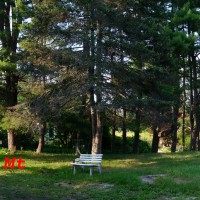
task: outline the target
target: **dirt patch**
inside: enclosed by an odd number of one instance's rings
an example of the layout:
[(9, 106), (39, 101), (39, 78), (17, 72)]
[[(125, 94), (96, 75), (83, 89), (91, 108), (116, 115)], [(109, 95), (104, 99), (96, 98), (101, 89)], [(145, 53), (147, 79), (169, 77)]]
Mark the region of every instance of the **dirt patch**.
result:
[(59, 182), (54, 184), (54, 186), (67, 188), (72, 189), (76, 189), (84, 187), (89, 188), (94, 188), (101, 189), (105, 191), (105, 190), (109, 190), (115, 186), (113, 184), (103, 183), (98, 183), (84, 184), (80, 184), (76, 185), (70, 182), (66, 182), (62, 181), (64, 182)]
[[(161, 197), (156, 200), (178, 200), (181, 198), (179, 197)], [(184, 200), (198, 200), (198, 198), (196, 197), (185, 197)], [(182, 197), (181, 199), (183, 199)]]
[(108, 191), (114, 187), (114, 184), (104, 183), (96, 183), (92, 184), (88, 184), (87, 186), (91, 188), (96, 188), (101, 190)]
[(154, 175), (150, 175), (140, 176), (140, 180), (141, 179), (143, 183), (154, 184), (154, 183), (157, 178), (167, 176), (164, 174), (156, 174)]
[(186, 184), (190, 182), (179, 178), (175, 178), (174, 181), (175, 183), (179, 185), (180, 184)]
[(73, 188), (73, 190), (76, 186), (70, 182), (66, 182), (62, 181), (64, 182), (59, 182), (54, 184), (54, 186), (68, 188)]

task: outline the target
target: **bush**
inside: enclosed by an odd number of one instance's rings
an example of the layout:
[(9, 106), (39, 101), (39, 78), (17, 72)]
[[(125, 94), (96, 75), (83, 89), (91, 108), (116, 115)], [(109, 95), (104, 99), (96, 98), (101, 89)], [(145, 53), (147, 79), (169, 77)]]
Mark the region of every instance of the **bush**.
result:
[[(146, 141), (140, 140), (139, 143), (139, 148), (138, 153), (147, 153), (151, 152), (151, 148), (150, 144)], [(115, 153), (122, 153), (122, 146), (123, 144), (122, 137), (120, 137), (116, 136), (115, 141)], [(133, 143), (134, 137), (127, 137), (127, 140), (126, 153), (130, 154), (133, 153)], [(103, 148), (103, 153), (110, 153), (110, 150), (107, 150), (111, 147), (109, 146), (111, 145), (107, 146), (107, 148)], [(110, 138), (110, 142), (108, 143), (108, 140), (107, 142), (108, 144), (111, 144), (111, 136)]]
[(139, 153), (147, 153), (151, 152), (151, 148), (149, 143), (146, 141), (144, 141), (140, 140), (139, 143)]
[[(149, 143), (148, 142), (143, 140), (139, 140), (139, 146), (138, 153), (147, 153), (151, 152), (151, 148)], [(128, 145), (128, 153), (132, 153), (132, 146), (134, 139), (134, 137), (129, 137), (128, 139), (127, 137)]]

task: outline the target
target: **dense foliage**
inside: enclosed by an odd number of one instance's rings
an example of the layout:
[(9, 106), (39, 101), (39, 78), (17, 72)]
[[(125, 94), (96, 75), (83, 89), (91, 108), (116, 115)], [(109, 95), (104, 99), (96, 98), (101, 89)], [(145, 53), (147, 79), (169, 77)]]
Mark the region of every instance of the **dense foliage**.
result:
[[(2, 139), (7, 131), (9, 150), (21, 147), (20, 139), (30, 138), (34, 141), (31, 145), (27, 142), (26, 148), (36, 146), (35, 142), (39, 140), (37, 152), (42, 152), (45, 141), (50, 146), (73, 149), (78, 153), (81, 151), (97, 153), (104, 151), (112, 152), (135, 153), (149, 151), (158, 152), (159, 146), (170, 147), (172, 152), (177, 151), (177, 146), (194, 151), (200, 149), (199, 133), (200, 129), (200, 119), (199, 94), (200, 90), (199, 77), (199, 56), (200, 4), (196, 1), (153, 1), (133, 0), (127, 1), (113, 0), (84, 0), (79, 1), (75, 0), (17, 0), (2, 0), (0, 4), (0, 69), (1, 117)], [(147, 130), (152, 136), (152, 142), (151, 147), (140, 139), (142, 130)], [(134, 137), (128, 138), (127, 134), (128, 130), (134, 132)], [(116, 133), (121, 130), (122, 134), (120, 143)]]

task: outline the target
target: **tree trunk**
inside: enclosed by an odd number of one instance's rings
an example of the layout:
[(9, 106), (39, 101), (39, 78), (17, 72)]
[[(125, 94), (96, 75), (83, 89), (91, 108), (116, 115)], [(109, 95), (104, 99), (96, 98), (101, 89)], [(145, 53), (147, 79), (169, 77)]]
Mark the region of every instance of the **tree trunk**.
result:
[(133, 143), (133, 153), (138, 153), (139, 151), (139, 143), (140, 129), (140, 111), (138, 108), (136, 111), (136, 124), (135, 122), (136, 127), (135, 131), (135, 135)]
[(200, 140), (199, 136), (200, 128), (200, 108), (198, 104), (196, 107), (195, 115), (196, 117), (196, 122), (195, 135), (197, 143), (197, 148), (199, 152), (200, 150)]
[[(112, 134), (111, 149), (111, 153), (115, 153), (116, 149), (115, 148), (116, 132), (116, 110), (114, 107), (113, 111), (112, 122)], [(111, 62), (113, 66), (114, 64), (114, 56), (115, 55), (111, 54)], [(111, 82), (113, 82), (113, 73), (111, 70)], [(110, 32), (110, 29), (109, 30)]]
[(8, 148), (9, 151), (15, 151), (16, 149), (15, 143), (14, 130), (10, 129), (8, 130), (7, 130)]
[[(96, 22), (97, 26), (97, 39), (96, 46), (97, 52), (95, 57), (96, 63), (96, 82), (95, 80), (96, 88), (96, 93), (95, 91), (96, 97), (95, 113), (96, 115), (95, 119), (96, 121), (96, 131), (94, 135), (93, 133), (92, 146), (92, 153), (97, 153), (95, 154), (102, 153), (102, 143), (103, 129), (102, 110), (101, 106), (102, 96), (101, 92), (102, 76), (102, 62), (101, 64), (102, 54), (101, 50), (102, 46), (102, 31), (101, 22), (99, 21)], [(95, 64), (94, 67), (95, 69)]]
[[(86, 69), (88, 69), (88, 80), (90, 80), (91, 81), (90, 84), (89, 94), (89, 98), (90, 106), (89, 104), (90, 110), (90, 115), (91, 129), (92, 129), (90, 137), (89, 136), (88, 141), (87, 152), (90, 153), (92, 149), (92, 138), (96, 131), (96, 120), (95, 118), (96, 114), (94, 98), (94, 84), (91, 80), (93, 80), (94, 72), (94, 64), (95, 66), (94, 59), (95, 54), (94, 49), (95, 49), (94, 44), (95, 44), (94, 37), (94, 31), (92, 28), (92, 24), (90, 20), (86, 17), (84, 21), (84, 30), (83, 32), (85, 33), (83, 39), (83, 57), (82, 59), (84, 63)], [(86, 96), (81, 98), (84, 105), (86, 104)], [(89, 7), (86, 11), (85, 17), (89, 15)], [(81, 113), (83, 111), (82, 109)]]
[(123, 142), (122, 146), (123, 144), (122, 149), (122, 153), (126, 153), (127, 145), (127, 134), (126, 119), (126, 110), (127, 109), (123, 108), (123, 112), (122, 125), (122, 138)]
[(91, 134), (88, 140), (87, 152), (90, 153), (92, 152), (92, 136), (94, 135)]
[(174, 106), (173, 111), (173, 117), (172, 132), (172, 141), (171, 152), (176, 152), (177, 138), (177, 131), (178, 127), (177, 129), (178, 123), (178, 118), (179, 108), (178, 104)]
[(91, 20), (89, 25), (90, 27), (90, 38), (91, 40), (90, 45), (91, 57), (91, 61), (89, 65), (89, 80), (91, 80), (90, 85), (90, 113), (91, 117), (92, 135), (92, 145), (91, 152), (92, 150), (92, 153), (94, 148), (96, 152), (95, 145), (96, 135), (97, 125), (96, 112), (95, 97), (94, 88), (95, 82), (94, 84), (95, 68), (95, 39), (94, 16), (94, 9), (92, 5), (91, 8)]
[(184, 87), (183, 96), (183, 108), (182, 123), (182, 148), (184, 152), (185, 149), (185, 125), (186, 109), (186, 97), (187, 99), (186, 94), (186, 82), (185, 78), (186, 74), (186, 69), (185, 64), (184, 62), (184, 67), (183, 82), (183, 89)]
[[(18, 80), (18, 76), (14, 75), (15, 74), (11, 74), (7, 76), (6, 77), (6, 102), (7, 106), (11, 107), (16, 105), (17, 103), (17, 98), (18, 92), (17, 88)], [(14, 130), (7, 130), (8, 148), (8, 150), (11, 150), (16, 149), (16, 145), (15, 141)]]
[(158, 137), (159, 131), (158, 133), (157, 127), (153, 127), (153, 134), (152, 149), (152, 153), (157, 153), (158, 152), (159, 142), (159, 135)]
[(112, 133), (111, 148), (111, 153), (115, 153), (115, 146), (116, 132), (116, 109), (113, 110), (112, 125)]
[(195, 145), (193, 150), (197, 150), (197, 149), (199, 150), (200, 149), (199, 142), (200, 144), (199, 139), (200, 123), (200, 105), (199, 107), (200, 102), (199, 101), (198, 86), (197, 63), (195, 53), (193, 50), (192, 54), (192, 58), (193, 74), (193, 78), (194, 82), (193, 86), (194, 92), (194, 106), (195, 122), (195, 128), (194, 132), (195, 142), (194, 140), (195, 144)]
[(46, 124), (44, 123), (45, 124), (41, 124), (40, 127), (40, 133), (38, 145), (36, 152), (38, 153), (42, 153), (43, 152), (44, 144), (44, 138), (46, 130)]
[(191, 135), (190, 146), (190, 151), (194, 151), (195, 150), (196, 142), (195, 136), (194, 133), (194, 102), (193, 97), (194, 99), (193, 90), (193, 78), (192, 67), (190, 63), (190, 131)]
[[(190, 145), (190, 151), (195, 151), (196, 149), (196, 139), (194, 127), (194, 65), (192, 57), (193, 57), (194, 53), (192, 49), (194, 47), (194, 43), (190, 48), (190, 51), (188, 56), (188, 60), (190, 71), (190, 102), (190, 130), (191, 134)], [(191, 25), (188, 21), (188, 35), (191, 35), (192, 31), (191, 29)]]
[(94, 136), (93, 134), (92, 147), (92, 153), (97, 154), (103, 153), (102, 152), (102, 137), (103, 133), (102, 135), (103, 131), (102, 128), (103, 126), (102, 121), (101, 114), (100, 110), (97, 109), (96, 114), (96, 123), (97, 121), (96, 132)]
[[(182, 150), (185, 151), (185, 122), (186, 112), (185, 103), (183, 104), (183, 108), (182, 123)], [(184, 95), (185, 97), (185, 93), (184, 91)]]
[(80, 148), (80, 132), (77, 132), (77, 136), (76, 145), (76, 150), (75, 154), (78, 155), (82, 154), (81, 153)]

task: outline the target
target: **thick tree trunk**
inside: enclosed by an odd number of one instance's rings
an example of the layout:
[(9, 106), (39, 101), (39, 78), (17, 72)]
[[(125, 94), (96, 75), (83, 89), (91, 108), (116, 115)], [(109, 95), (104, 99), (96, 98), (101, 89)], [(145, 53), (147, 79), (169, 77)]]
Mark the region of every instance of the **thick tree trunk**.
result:
[(42, 153), (43, 152), (44, 144), (44, 140), (46, 129), (46, 124), (44, 123), (45, 124), (41, 124), (40, 127), (40, 133), (38, 145), (36, 152), (38, 153)]
[(92, 147), (92, 153), (97, 154), (103, 153), (102, 152), (102, 138), (103, 132), (102, 128), (103, 126), (102, 121), (101, 114), (100, 110), (97, 109), (96, 114), (96, 123), (97, 121), (96, 132), (94, 136), (93, 134)]
[(101, 53), (102, 45), (102, 32), (101, 21), (94, 21), (96, 24), (96, 39), (97, 37), (96, 43), (96, 47), (97, 51), (96, 52), (96, 57), (94, 53), (95, 52), (94, 47), (95, 47), (94, 36), (94, 27), (92, 27), (92, 32), (91, 36), (93, 36), (91, 40), (92, 40), (93, 45), (92, 46), (93, 58), (95, 58), (96, 63), (96, 67), (94, 62), (93, 64), (93, 68), (96, 72), (96, 74), (93, 74), (96, 78), (94, 85), (96, 85), (95, 96), (96, 94), (96, 102), (94, 105), (95, 113), (94, 111), (94, 116), (95, 116), (94, 120), (96, 120), (96, 132), (93, 132), (92, 147), (92, 153), (102, 153), (102, 143), (103, 129), (102, 110), (101, 106), (102, 98), (101, 90), (102, 82), (102, 51)]
[[(8, 107), (11, 107), (16, 105), (17, 103), (17, 98), (18, 92), (17, 88), (18, 80), (18, 76), (14, 75), (15, 74), (11, 74), (6, 76), (6, 103)], [(16, 147), (14, 131), (13, 129), (11, 130), (7, 130), (8, 148), (8, 150), (12, 150), (17, 148)]]
[[(94, 48), (95, 43), (94, 38), (94, 30), (92, 29), (91, 28), (92, 25), (90, 20), (86, 17), (84, 21), (84, 30), (83, 32), (85, 33), (83, 39), (83, 57), (82, 59), (86, 69), (88, 69), (88, 78), (91, 82), (90, 83), (89, 95), (90, 105), (90, 116), (91, 128), (92, 130), (90, 136), (88, 140), (87, 152), (90, 153), (91, 153), (92, 149), (92, 138), (96, 131), (96, 117), (95, 119), (96, 113), (94, 98), (94, 84), (92, 80), (93, 80), (94, 72), (94, 65), (95, 65), (94, 61), (95, 51), (94, 53), (95, 46)], [(84, 105), (86, 104), (86, 95), (82, 100)], [(85, 16), (87, 16), (91, 13), (89, 11), (88, 9)]]
[(10, 129), (8, 130), (7, 131), (8, 146), (8, 150), (11, 151), (15, 151), (16, 149), (15, 143), (14, 130)]
[(91, 81), (90, 84), (90, 113), (91, 117), (92, 135), (92, 143), (91, 150), (92, 152), (96, 152), (98, 148), (97, 149), (96, 143), (98, 140), (96, 133), (97, 131), (97, 117), (96, 119), (97, 114), (95, 102), (95, 95), (94, 88), (95, 84), (94, 80), (95, 72), (95, 33), (94, 29), (95, 31), (94, 23), (95, 25), (94, 18), (94, 9), (92, 5), (91, 7), (91, 20), (89, 25), (90, 27), (90, 37), (91, 41), (90, 43), (91, 61), (89, 67), (89, 80)]

